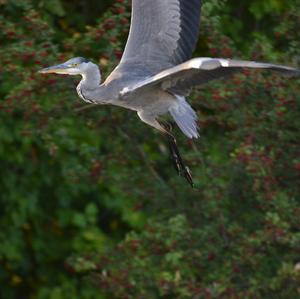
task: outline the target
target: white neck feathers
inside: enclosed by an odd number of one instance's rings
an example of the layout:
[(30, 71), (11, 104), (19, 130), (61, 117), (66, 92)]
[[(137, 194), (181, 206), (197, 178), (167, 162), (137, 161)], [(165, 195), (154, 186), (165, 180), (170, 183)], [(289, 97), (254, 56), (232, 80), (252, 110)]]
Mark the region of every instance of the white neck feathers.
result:
[(90, 62), (89, 62), (84, 73), (82, 75), (82, 79), (80, 83), (81, 87), (87, 89), (91, 90), (95, 89), (100, 86), (101, 80), (101, 74), (98, 66)]

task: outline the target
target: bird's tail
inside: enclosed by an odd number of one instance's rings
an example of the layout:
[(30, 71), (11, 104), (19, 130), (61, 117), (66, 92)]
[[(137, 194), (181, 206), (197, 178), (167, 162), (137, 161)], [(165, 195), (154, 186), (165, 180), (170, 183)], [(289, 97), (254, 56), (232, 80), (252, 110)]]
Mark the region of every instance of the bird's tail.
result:
[(169, 111), (176, 123), (184, 134), (188, 137), (192, 139), (193, 138), (197, 138), (199, 137), (197, 121), (197, 117), (196, 113), (192, 108), (186, 101), (184, 97), (178, 96), (176, 94), (177, 101), (175, 105), (169, 109)]

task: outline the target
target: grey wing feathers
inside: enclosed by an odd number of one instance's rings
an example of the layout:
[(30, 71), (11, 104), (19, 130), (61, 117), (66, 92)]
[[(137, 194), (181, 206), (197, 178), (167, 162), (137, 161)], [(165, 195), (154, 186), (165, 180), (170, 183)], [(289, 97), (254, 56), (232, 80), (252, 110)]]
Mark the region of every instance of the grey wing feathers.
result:
[(276, 71), (287, 74), (288, 75), (293, 75), (298, 76), (300, 71), (299, 69), (297, 69), (290, 67), (282, 65), (279, 65), (267, 63), (261, 63), (252, 61), (234, 60), (229, 60), (223, 59), (223, 61), (227, 61), (229, 65), (227, 66), (233, 68), (233, 67), (242, 68), (253, 68), (268, 69)]
[(173, 61), (174, 65), (176, 65), (186, 61), (190, 59), (194, 50), (198, 37), (200, 25), (200, 19), (202, 0), (180, 0), (180, 38), (178, 41), (176, 50), (173, 57)]
[(272, 64), (249, 61), (209, 58), (195, 58), (182, 64), (161, 72), (154, 76), (142, 81), (123, 91), (123, 94), (129, 92), (133, 92), (142, 88), (148, 88), (152, 86), (159, 86), (163, 89), (179, 95), (187, 95), (192, 88), (209, 82), (209, 81), (232, 75), (237, 72), (247, 68), (254, 69), (268, 69), (284, 73), (291, 76), (300, 76), (300, 70), (290, 67)]
[(199, 30), (201, 4), (201, 0), (132, 0), (132, 14), (131, 25), (128, 40), (120, 63), (123, 70), (125, 65), (139, 64), (148, 69), (150, 73), (155, 74), (162, 70), (181, 63), (190, 59), (196, 43)]
[(199, 137), (197, 121), (197, 115), (190, 105), (186, 102), (185, 98), (177, 95), (176, 97), (177, 99), (177, 105), (170, 107), (169, 111), (174, 120), (181, 130), (187, 137), (192, 138), (197, 138)]

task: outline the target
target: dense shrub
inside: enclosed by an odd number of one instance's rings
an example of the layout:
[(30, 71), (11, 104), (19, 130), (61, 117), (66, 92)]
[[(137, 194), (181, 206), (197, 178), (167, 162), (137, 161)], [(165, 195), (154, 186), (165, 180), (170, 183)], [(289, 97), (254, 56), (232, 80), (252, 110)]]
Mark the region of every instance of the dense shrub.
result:
[[(180, 145), (197, 183), (197, 190), (191, 190), (182, 179), (177, 177), (169, 161), (167, 147), (161, 135), (141, 123), (133, 113), (116, 108), (104, 107), (90, 109), (77, 98), (75, 87), (78, 79), (36, 74), (39, 68), (79, 55), (91, 58), (100, 63), (105, 77), (116, 64), (122, 53), (129, 26), (129, 1), (88, 1), (92, 9), (82, 10), (86, 1), (6, 1), (0, 1), (0, 162), (1, 217), (0, 222), (0, 295), (4, 299), (127, 298), (298, 298), (300, 277), (299, 190), (300, 165), (299, 152), (300, 132), (299, 81), (274, 74), (251, 71), (246, 71), (228, 81), (215, 82), (192, 94), (191, 103), (200, 116), (201, 141), (191, 142), (178, 134)], [(207, 56), (240, 57), (299, 66), (299, 3), (291, 0), (282, 5), (280, 1), (268, 0), (265, 6), (261, 1), (247, 0), (238, 9), (235, 2), (205, 1), (199, 42), (195, 55)], [(98, 10), (100, 18), (87, 23)]]

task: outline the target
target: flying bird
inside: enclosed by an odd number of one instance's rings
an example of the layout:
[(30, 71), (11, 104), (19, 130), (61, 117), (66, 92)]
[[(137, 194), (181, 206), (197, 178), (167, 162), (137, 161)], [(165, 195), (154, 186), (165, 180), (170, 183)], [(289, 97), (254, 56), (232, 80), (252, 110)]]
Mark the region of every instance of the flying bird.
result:
[(167, 126), (160, 121), (159, 117), (165, 114), (170, 114), (180, 129), (188, 138), (197, 139), (199, 135), (196, 113), (186, 99), (192, 88), (223, 77), (227, 77), (244, 69), (264, 69), (278, 71), (290, 75), (300, 76), (300, 70), (286, 66), (249, 61), (202, 57), (191, 59), (198, 37), (202, 0), (132, 0), (132, 14), (129, 35), (123, 55), (118, 65), (102, 84), (100, 68), (87, 59), (80, 57), (73, 58), (63, 63), (40, 70), (42, 74), (51, 73), (73, 75), (81, 75), (82, 79), (77, 87), (77, 92), (80, 98), (88, 103), (97, 104), (109, 104), (126, 108), (135, 111), (142, 121), (160, 131), (169, 138), (172, 157), (179, 173), (185, 177), (190, 184), (194, 186), (191, 173), (181, 157), (174, 137)]

